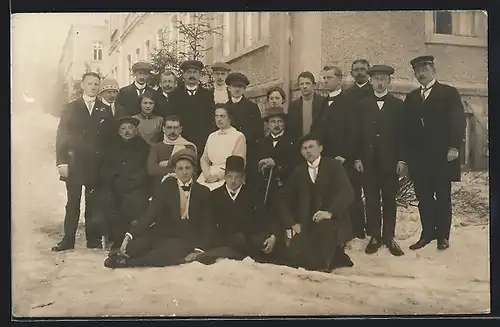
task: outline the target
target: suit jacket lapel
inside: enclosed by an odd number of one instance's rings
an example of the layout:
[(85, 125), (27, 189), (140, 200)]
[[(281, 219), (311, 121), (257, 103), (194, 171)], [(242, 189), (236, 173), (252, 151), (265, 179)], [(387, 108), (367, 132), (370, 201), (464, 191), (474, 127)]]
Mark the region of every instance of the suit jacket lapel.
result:
[(84, 100), (82, 99), (84, 98), (80, 98), (76, 101), (78, 101), (77, 106), (82, 113), (82, 114), (86, 114), (86, 116), (90, 116), (90, 113)]
[(177, 179), (173, 178), (168, 186), (168, 189), (171, 196), (167, 196), (167, 198), (171, 200), (170, 201), (171, 212), (174, 216), (175, 217), (179, 219), (181, 218), (180, 205), (180, 193), (179, 188), (177, 183)]
[(315, 120), (320, 116), (322, 112), (323, 102), (315, 92), (313, 96), (313, 101), (312, 106), (313, 106), (312, 110), (313, 116), (313, 121), (317, 121)]

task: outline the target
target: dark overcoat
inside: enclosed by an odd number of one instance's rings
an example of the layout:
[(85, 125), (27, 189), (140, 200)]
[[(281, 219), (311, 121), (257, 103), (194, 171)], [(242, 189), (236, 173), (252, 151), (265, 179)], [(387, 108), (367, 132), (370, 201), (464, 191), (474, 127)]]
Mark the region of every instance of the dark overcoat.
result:
[[(286, 121), (287, 127), (287, 131), (292, 137), (296, 141), (303, 136), (303, 100), (302, 96), (297, 99), (291, 102), (288, 109), (288, 113)], [(314, 132), (318, 126), (324, 110), (327, 105), (327, 102), (325, 97), (315, 93), (313, 96), (313, 105), (312, 112), (313, 120), (310, 131)]]
[(232, 115), (232, 121), (231, 125), (244, 134), (247, 142), (247, 153), (251, 153), (254, 149), (256, 141), (264, 136), (264, 122), (263, 122), (260, 110), (257, 104), (249, 100), (244, 95), (238, 103), (233, 103), (231, 97), (226, 104)]
[(447, 162), (447, 154), (450, 147), (457, 148), (460, 152), (465, 132), (465, 113), (459, 92), (456, 88), (436, 81), (425, 101), (422, 100), (420, 88), (409, 93), (406, 97), (404, 103), (404, 126), (406, 146), (406, 159), (410, 176), (413, 179), (422, 177), (427, 178), (443, 178), (453, 181), (461, 181), (461, 169), (460, 156), (452, 162)]
[[(134, 82), (132, 84), (122, 87), (119, 92), (116, 101), (119, 104), (124, 107), (126, 112), (128, 116), (132, 116), (141, 113), (141, 110), (139, 102), (139, 96)], [(145, 88), (144, 92), (150, 92), (154, 94), (156, 99), (156, 91), (148, 85)]]

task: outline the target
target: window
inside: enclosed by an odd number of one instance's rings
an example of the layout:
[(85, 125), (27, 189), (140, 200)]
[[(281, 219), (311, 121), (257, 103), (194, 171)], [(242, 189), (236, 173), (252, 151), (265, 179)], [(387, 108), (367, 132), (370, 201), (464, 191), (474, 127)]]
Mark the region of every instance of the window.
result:
[(137, 48), (135, 54), (135, 62), (137, 62), (141, 61), (142, 57), (141, 59), (141, 55), (140, 48)]
[(214, 40), (214, 44), (216, 48), (222, 43), (222, 50), (216, 51), (216, 57), (222, 56), (227, 57), (226, 60), (231, 60), (251, 51), (253, 51), (268, 44), (270, 13), (268, 12), (238, 12), (232, 13), (224, 12), (222, 15), (223, 36), (221, 41), (217, 35)]
[(486, 13), (479, 11), (464, 10), (460, 11), (430, 11), (426, 12), (426, 39), (428, 43), (437, 43), (476, 46), (486, 46), (486, 28), (487, 30)]
[(103, 46), (101, 42), (95, 42), (93, 48), (93, 60), (102, 60), (103, 52)]
[(132, 67), (131, 56), (130, 53), (127, 57), (128, 71), (128, 75), (127, 73), (128, 79), (128, 83), (131, 83), (132, 79)]

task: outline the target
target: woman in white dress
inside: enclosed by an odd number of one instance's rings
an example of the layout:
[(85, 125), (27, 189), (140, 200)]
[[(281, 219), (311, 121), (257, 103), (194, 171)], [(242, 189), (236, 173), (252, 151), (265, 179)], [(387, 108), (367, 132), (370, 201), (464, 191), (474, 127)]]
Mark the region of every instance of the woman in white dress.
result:
[(218, 130), (210, 134), (208, 138), (202, 155), (200, 159), (201, 173), (197, 181), (201, 184), (206, 186), (211, 190), (220, 187), (224, 184), (224, 170), (227, 157), (234, 155), (241, 156), (246, 160), (246, 140), (244, 134), (240, 132), (231, 126), (231, 115), (224, 104), (217, 104), (215, 111), (215, 120)]

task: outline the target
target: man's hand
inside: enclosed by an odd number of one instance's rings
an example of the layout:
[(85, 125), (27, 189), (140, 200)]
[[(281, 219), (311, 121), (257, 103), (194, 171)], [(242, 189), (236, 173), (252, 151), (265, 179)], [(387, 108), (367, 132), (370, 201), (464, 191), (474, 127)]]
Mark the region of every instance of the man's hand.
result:
[(356, 171), (361, 172), (365, 171), (364, 170), (364, 168), (361, 160), (356, 160), (354, 163), (354, 167)]
[(317, 211), (313, 216), (313, 221), (315, 222), (319, 222), (326, 219), (331, 219), (332, 215), (332, 214), (326, 211)]
[(202, 255), (202, 252), (196, 251), (195, 251), (191, 253), (186, 256), (184, 260), (186, 262), (190, 262), (196, 259), (196, 257), (198, 257), (201, 253)]
[(448, 162), (455, 161), (453, 160), (457, 159), (459, 155), (459, 151), (455, 148), (449, 148), (447, 155), (447, 158)]
[(272, 158), (266, 158), (261, 160), (260, 160), (258, 165), (259, 167), (259, 171), (261, 171), (261, 172), (265, 169), (269, 169), (275, 167), (276, 163), (275, 162)]
[(340, 156), (337, 156), (333, 159), (340, 161), (341, 165), (342, 164), (345, 162), (345, 158), (344, 158)]
[(167, 167), (169, 162), (168, 160), (162, 160), (164, 161), (160, 161), (159, 164), (160, 167)]
[(397, 173), (399, 177), (401, 177), (405, 174), (406, 168), (406, 163), (402, 161), (399, 161), (397, 165)]
[(302, 233), (301, 232), (301, 225), (299, 223), (292, 225), (292, 236), (296, 234)]
[(60, 165), (56, 168), (58, 168), (58, 173), (60, 177), (67, 178), (68, 176), (68, 165), (66, 164), (62, 164), (64, 165)]
[(264, 247), (263, 252), (267, 254), (271, 253), (274, 247), (276, 241), (276, 237), (273, 235), (272, 235), (264, 241), (263, 246)]
[(120, 254), (124, 255), (125, 256), (129, 256), (126, 253), (126, 249), (128, 244), (131, 239), (129, 235), (127, 234), (126, 234), (124, 239), (121, 245), (120, 250)]
[(206, 182), (209, 183), (213, 183), (218, 181), (219, 180), (218, 176), (213, 174), (208, 174), (210, 175), (206, 176)]

